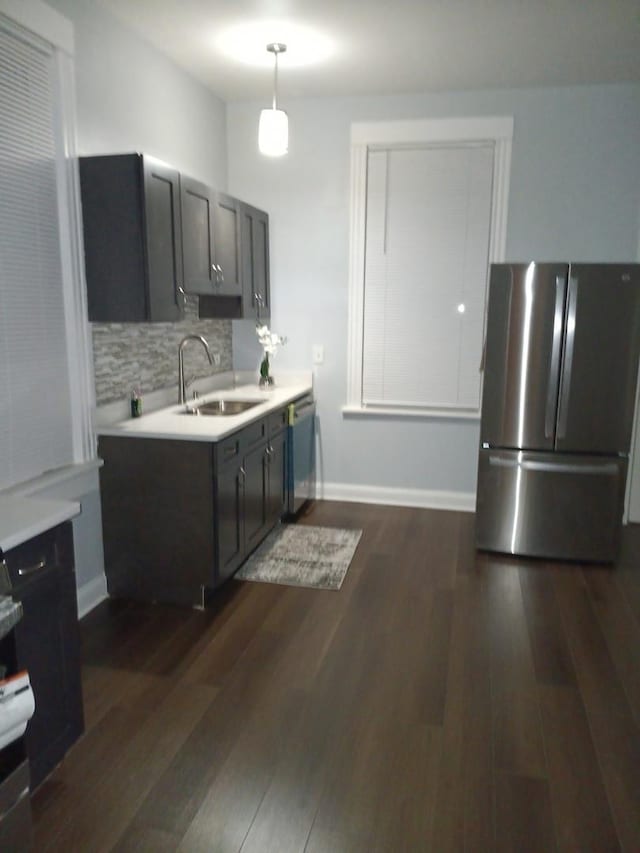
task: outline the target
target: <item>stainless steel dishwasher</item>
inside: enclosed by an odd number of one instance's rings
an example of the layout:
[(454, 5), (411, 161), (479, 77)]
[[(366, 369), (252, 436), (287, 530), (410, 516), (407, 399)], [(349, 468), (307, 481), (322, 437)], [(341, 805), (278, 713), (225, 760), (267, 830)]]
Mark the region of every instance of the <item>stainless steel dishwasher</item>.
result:
[(287, 461), (287, 479), (288, 511), (290, 515), (296, 514), (305, 503), (315, 497), (315, 424), (316, 406), (312, 395), (308, 394), (291, 403), (288, 409)]

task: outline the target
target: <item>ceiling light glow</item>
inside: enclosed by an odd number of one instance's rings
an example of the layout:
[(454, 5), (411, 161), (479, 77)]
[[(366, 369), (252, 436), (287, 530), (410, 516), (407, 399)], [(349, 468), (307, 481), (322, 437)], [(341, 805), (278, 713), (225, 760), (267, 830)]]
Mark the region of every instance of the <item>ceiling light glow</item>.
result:
[(301, 67), (321, 63), (335, 53), (335, 46), (331, 39), (313, 28), (283, 20), (270, 20), (237, 24), (223, 31), (216, 39), (216, 46), (228, 57), (245, 64), (257, 67), (271, 67), (273, 58), (265, 52), (265, 44), (277, 42), (287, 43), (286, 68)]

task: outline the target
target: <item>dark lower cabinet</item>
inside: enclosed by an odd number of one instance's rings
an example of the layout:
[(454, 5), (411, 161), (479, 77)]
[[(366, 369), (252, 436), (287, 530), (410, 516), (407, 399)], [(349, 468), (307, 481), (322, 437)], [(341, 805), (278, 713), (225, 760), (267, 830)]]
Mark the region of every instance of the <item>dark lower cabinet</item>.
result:
[(284, 514), (285, 408), (217, 442), (102, 436), (97, 449), (105, 464), (101, 472), (101, 486), (106, 576), (110, 595), (204, 607), (208, 593), (229, 578)]
[(60, 761), (84, 730), (81, 681), (80, 647), (71, 523), (65, 523), (4, 554), (12, 586), (11, 596), (22, 603), (23, 619), (15, 626), (14, 635), (17, 668), (28, 670), (35, 699), (35, 712), (27, 727), (25, 741), (30, 773), (31, 790), (35, 789)]

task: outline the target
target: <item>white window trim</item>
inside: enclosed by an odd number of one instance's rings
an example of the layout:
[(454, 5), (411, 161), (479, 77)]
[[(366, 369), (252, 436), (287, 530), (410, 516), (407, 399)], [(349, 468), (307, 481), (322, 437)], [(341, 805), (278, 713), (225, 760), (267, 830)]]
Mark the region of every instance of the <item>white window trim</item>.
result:
[(92, 362), (91, 330), (88, 321), (78, 159), (76, 139), (76, 121), (74, 75), (74, 34), (72, 24), (62, 15), (39, 0), (0, 0), (0, 14), (11, 24), (51, 45), (55, 50), (56, 88), (55, 95), (58, 101), (57, 125), (55, 129), (58, 149), (64, 154), (64, 162), (57, 165), (58, 207), (68, 370), (71, 396), (71, 420), (73, 436), (73, 462), (80, 465), (96, 458), (97, 449), (91, 414), (96, 406)]
[[(408, 410), (362, 406), (365, 246), (367, 170), (367, 151), (382, 147), (416, 144), (490, 142), (494, 143), (494, 172), (489, 251), (489, 263), (502, 262), (505, 256), (508, 198), (514, 118), (506, 116), (355, 123), (351, 125), (350, 248), (348, 314), (348, 356), (347, 403), (342, 410), (344, 415), (401, 416), (408, 415)], [(449, 409), (427, 408), (411, 412), (412, 416), (441, 417), (459, 419), (480, 419), (480, 410), (468, 411)]]

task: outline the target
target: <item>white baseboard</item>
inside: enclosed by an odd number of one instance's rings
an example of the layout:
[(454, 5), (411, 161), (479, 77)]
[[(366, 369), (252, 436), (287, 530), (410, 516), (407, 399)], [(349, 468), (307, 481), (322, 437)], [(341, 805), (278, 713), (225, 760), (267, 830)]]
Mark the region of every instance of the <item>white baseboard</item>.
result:
[(469, 512), (475, 512), (476, 498), (475, 493), (385, 487), (379, 486), (336, 483), (317, 484), (317, 499), (381, 504)]
[(78, 617), (82, 618), (100, 603), (108, 597), (106, 578), (103, 574), (80, 586), (77, 590)]

